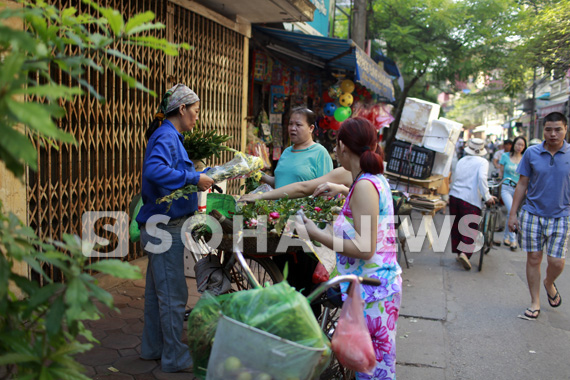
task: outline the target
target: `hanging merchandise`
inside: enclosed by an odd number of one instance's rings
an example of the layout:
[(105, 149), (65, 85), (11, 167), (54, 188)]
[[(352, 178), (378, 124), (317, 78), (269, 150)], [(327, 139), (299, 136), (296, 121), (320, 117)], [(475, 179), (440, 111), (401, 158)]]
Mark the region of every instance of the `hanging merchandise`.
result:
[(331, 99), (338, 99), (341, 94), (342, 94), (342, 89), (341, 91), (340, 85), (336, 84), (329, 88), (328, 93)]
[(350, 107), (353, 103), (353, 97), (350, 93), (346, 92), (339, 97), (339, 103), (344, 107)]
[(342, 123), (338, 121), (333, 117), (331, 117), (330, 125), (330, 129), (336, 131), (340, 129), (341, 124)]
[(334, 119), (339, 122), (342, 122), (350, 117), (352, 112), (351, 108), (349, 107), (343, 106), (345, 107), (339, 107), (335, 110), (334, 115)]
[(355, 89), (355, 85), (353, 81), (349, 79), (346, 79), (341, 82), (340, 87), (343, 93), (352, 93)]
[(335, 111), (337, 108), (335, 104), (336, 103), (330, 102), (328, 103), (326, 103), (324, 109), (324, 114), (327, 116), (334, 116)]
[(271, 113), (281, 113), (281, 114), (285, 112), (285, 102), (286, 98), (284, 86), (271, 85), (271, 90)]
[(322, 93), (322, 101), (326, 103), (334, 102), (334, 99), (329, 95), (329, 91), (328, 90), (324, 90)]

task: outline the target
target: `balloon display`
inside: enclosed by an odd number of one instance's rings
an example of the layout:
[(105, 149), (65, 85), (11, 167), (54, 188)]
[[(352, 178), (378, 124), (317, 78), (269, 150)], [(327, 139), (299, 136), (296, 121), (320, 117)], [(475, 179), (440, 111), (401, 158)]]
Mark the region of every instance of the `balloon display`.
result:
[(335, 110), (334, 115), (335, 121), (342, 122), (351, 116), (352, 111), (351, 111), (350, 107), (339, 107)]
[(339, 102), (341, 106), (348, 107), (350, 107), (353, 103), (353, 96), (349, 93), (343, 93), (339, 98)]
[(328, 103), (327, 102), (324, 108), (324, 114), (327, 116), (334, 116), (334, 115), (336, 108), (337, 108), (335, 104), (331, 102)]
[(341, 82), (340, 87), (343, 93), (351, 93), (354, 91), (355, 87), (355, 85), (353, 81), (348, 79), (346, 79)]

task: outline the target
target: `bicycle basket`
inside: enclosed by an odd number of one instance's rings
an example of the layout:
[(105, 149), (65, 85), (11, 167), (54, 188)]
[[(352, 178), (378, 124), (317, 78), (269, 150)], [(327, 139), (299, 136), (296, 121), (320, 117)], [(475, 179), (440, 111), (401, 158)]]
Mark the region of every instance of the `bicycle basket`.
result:
[(224, 194), (212, 193), (208, 193), (207, 195), (206, 214), (209, 215), (212, 210), (217, 210), (223, 215), (228, 218), (232, 218), (235, 213), (236, 204), (236, 200), (232, 195)]
[[(330, 352), (327, 347), (315, 348), (304, 346), (263, 331), (222, 315), (218, 323), (208, 366), (206, 380), (222, 380), (238, 378), (270, 378), (274, 380), (283, 380), (295, 378), (304, 379), (312, 379), (328, 366)], [(246, 375), (239, 375), (247, 371), (252, 376)]]

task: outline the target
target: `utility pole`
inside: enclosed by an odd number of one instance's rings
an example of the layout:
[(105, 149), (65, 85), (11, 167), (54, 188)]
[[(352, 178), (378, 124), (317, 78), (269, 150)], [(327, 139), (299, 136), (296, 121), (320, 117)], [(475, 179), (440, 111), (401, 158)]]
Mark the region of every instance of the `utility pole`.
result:
[(354, 0), (353, 17), (352, 28), (352, 39), (360, 48), (365, 49), (366, 20), (367, 2), (366, 0)]

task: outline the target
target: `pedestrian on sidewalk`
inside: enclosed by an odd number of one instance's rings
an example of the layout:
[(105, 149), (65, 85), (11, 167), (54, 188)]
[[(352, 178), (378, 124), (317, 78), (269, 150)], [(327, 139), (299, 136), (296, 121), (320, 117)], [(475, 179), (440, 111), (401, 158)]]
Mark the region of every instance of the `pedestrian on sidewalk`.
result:
[[(512, 205), (514, 192), (519, 179), (519, 175), (516, 171), (517, 167), (520, 162), (527, 147), (526, 140), (523, 136), (519, 136), (514, 139), (512, 147), (510, 152), (504, 153), (499, 162), (500, 166), (500, 177), (503, 181), (501, 188), (501, 197), (507, 209), (507, 215), (509, 215)], [(503, 244), (509, 246), (512, 251), (516, 250), (518, 246), (516, 234), (515, 232), (511, 232), (508, 227), (508, 216), (505, 225)]]
[(188, 291), (184, 271), (184, 249), (181, 230), (186, 220), (198, 210), (197, 194), (192, 194), (187, 198), (173, 201), (169, 211), (165, 204), (157, 204), (157, 199), (189, 184), (197, 185), (200, 191), (205, 191), (213, 184), (213, 180), (204, 174), (197, 173), (182, 143), (184, 138), (182, 132), (191, 130), (195, 125), (198, 118), (200, 100), (194, 92), (183, 84), (178, 84), (167, 91), (161, 103), (160, 110), (156, 115), (147, 132), (148, 143), (143, 164), (142, 181), (142, 192), (143, 204), (136, 219), (141, 231), (141, 246), (148, 257), (148, 266), (146, 276), (144, 314), (144, 324), (141, 351), (141, 360), (161, 360), (161, 367), (163, 372), (176, 372), (183, 371), (191, 367), (192, 363), (188, 346), (182, 342), (184, 317), (188, 296)]
[(457, 261), (467, 270), (471, 270), (471, 264), (469, 260), (474, 251), (476, 237), (478, 233), (478, 226), (482, 212), (482, 197), (488, 206), (493, 205), (497, 199), (490, 194), (487, 181), (488, 177), (489, 162), (485, 158), (486, 152), (483, 139), (473, 138), (468, 141), (465, 151), (466, 155), (458, 161), (456, 168), (452, 175), (449, 203), (450, 214), (455, 216), (451, 230), (452, 252), (457, 254)]
[[(344, 206), (334, 224), (334, 235), (317, 227), (315, 223), (305, 217), (302, 220), (311, 239), (319, 242), (332, 249), (342, 247), (336, 253), (338, 273), (342, 275), (354, 274), (381, 280), (381, 285), (376, 287), (361, 284), (360, 291), (365, 302), (364, 315), (376, 354), (376, 365), (371, 374), (357, 373), (356, 379), (396, 379), (396, 332), (401, 300), (401, 269), (397, 261), (396, 233), (394, 227), (393, 201), (389, 184), (383, 175), (383, 159), (376, 129), (367, 119), (357, 117), (348, 119), (342, 123), (337, 139), (336, 153), (340, 164), (351, 174), (352, 182)], [(348, 284), (341, 284), (343, 299), (346, 299)]]
[[(554, 282), (564, 270), (566, 252), (568, 248), (568, 236), (570, 228), (570, 146), (565, 140), (567, 129), (567, 118), (557, 111), (547, 115), (544, 120), (544, 142), (527, 149), (517, 169), (520, 176), (514, 195), (508, 225), (511, 231), (519, 230), (522, 235), (521, 248), (527, 252), (526, 275), (531, 298), (531, 306), (524, 311), (525, 318), (536, 319), (540, 313), (540, 285), (541, 275), (540, 270), (544, 248), (547, 254), (547, 263), (546, 276), (543, 282), (550, 306), (555, 307), (561, 306), (562, 298)], [(517, 220), (517, 211), (526, 195), (526, 201)]]

